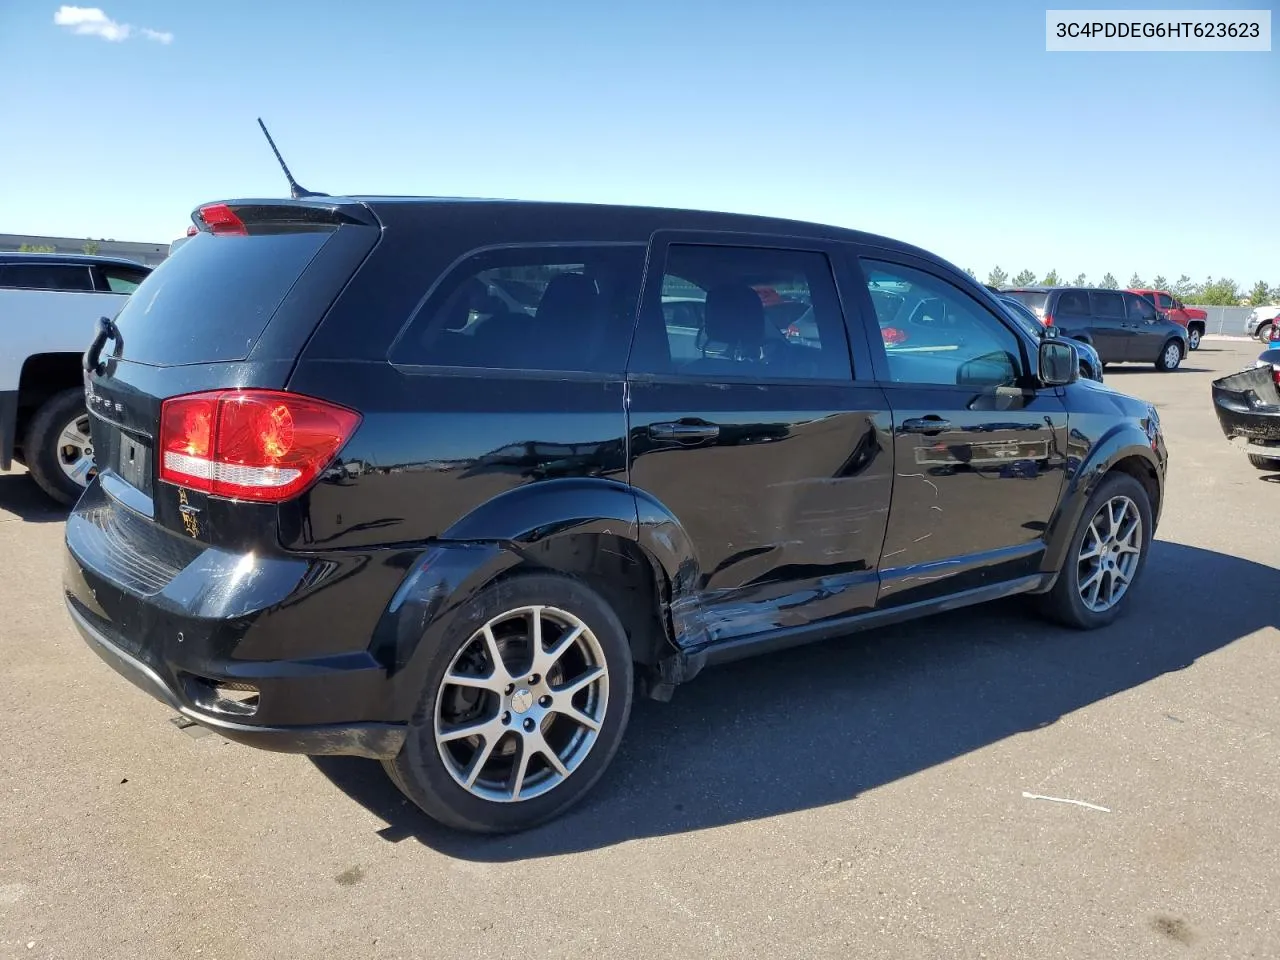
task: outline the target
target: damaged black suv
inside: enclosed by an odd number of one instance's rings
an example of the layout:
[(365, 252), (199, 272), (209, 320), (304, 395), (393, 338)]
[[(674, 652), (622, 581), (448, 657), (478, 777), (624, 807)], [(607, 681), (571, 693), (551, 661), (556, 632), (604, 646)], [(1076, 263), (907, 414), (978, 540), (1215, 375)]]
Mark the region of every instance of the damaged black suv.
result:
[(662, 700), (708, 665), (1013, 594), (1033, 594), (1056, 619), (1083, 629), (1110, 623), (1130, 600), (1160, 515), (1167, 457), (1155, 409), (1077, 376), (1080, 364), (1069, 341), (1028, 336), (981, 285), (936, 256), (894, 241), (838, 228), (744, 216), (658, 209), (474, 200), (309, 197), (207, 204), (192, 214), (199, 231), (146, 279), (114, 322), (104, 320), (83, 361), (98, 474), (67, 521), (66, 607), (87, 643), (118, 671), (184, 715), (238, 742), (275, 750), (379, 757), (405, 795), (444, 824), (475, 831), (517, 830), (557, 815), (589, 791), (616, 752), (636, 693)]

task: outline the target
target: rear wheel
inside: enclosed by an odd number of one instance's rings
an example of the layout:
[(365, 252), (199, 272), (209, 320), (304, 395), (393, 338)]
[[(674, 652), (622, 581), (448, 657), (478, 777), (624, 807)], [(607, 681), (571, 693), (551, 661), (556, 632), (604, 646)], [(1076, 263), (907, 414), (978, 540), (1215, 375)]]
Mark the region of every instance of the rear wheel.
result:
[(88, 415), (82, 388), (70, 388), (55, 395), (40, 408), (30, 422), (24, 441), (24, 456), (28, 470), (35, 481), (48, 495), (63, 505), (74, 505), (96, 472)]
[(396, 785), (427, 814), (449, 827), (476, 832), (507, 832), (525, 829), (555, 817), (581, 799), (600, 778), (620, 744), (631, 709), (634, 682), (631, 652), (624, 629), (610, 605), (581, 581), (556, 575), (534, 574), (503, 581), (480, 592), (460, 617), (450, 640), (431, 653), (423, 692), (401, 753), (384, 764)]
[(1170, 339), (1163, 347), (1160, 355), (1155, 365), (1159, 371), (1169, 372), (1177, 369), (1183, 359), (1183, 350), (1181, 344), (1175, 339)]
[(1198, 327), (1191, 327), (1188, 331), (1188, 349), (1191, 351), (1197, 350), (1201, 344), (1202, 332)]
[(1104, 478), (1088, 502), (1071, 542), (1066, 562), (1051, 592), (1041, 598), (1042, 609), (1050, 617), (1066, 625), (1081, 629), (1091, 629), (1107, 625), (1116, 619), (1122, 611), (1133, 585), (1144, 566), (1152, 535), (1151, 505), (1146, 489), (1131, 475), (1113, 472)]
[(1268, 457), (1255, 454), (1248, 454), (1249, 462), (1256, 468), (1260, 470), (1273, 471), (1280, 470), (1280, 456), (1274, 457)]

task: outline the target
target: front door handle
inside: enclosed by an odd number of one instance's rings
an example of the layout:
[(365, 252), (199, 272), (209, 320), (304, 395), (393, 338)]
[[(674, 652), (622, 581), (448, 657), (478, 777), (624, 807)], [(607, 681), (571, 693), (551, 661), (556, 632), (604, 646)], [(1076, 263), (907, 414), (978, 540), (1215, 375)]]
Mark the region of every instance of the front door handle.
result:
[(925, 417), (908, 419), (902, 422), (900, 429), (905, 433), (915, 433), (927, 435), (935, 435), (951, 428), (951, 422), (934, 415)]
[(655, 440), (685, 442), (705, 440), (718, 438), (720, 431), (719, 425), (706, 423), (672, 422), (662, 422), (649, 425), (648, 430), (649, 436)]

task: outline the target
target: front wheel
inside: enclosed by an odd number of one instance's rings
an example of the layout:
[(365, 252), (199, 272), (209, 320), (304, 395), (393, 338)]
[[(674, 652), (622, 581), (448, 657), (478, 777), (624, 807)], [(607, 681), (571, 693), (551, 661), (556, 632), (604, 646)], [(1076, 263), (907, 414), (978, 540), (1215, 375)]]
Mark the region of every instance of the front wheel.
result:
[(1169, 340), (1162, 349), (1160, 356), (1157, 360), (1155, 365), (1157, 369), (1163, 372), (1170, 372), (1177, 369), (1183, 359), (1183, 350), (1181, 344), (1176, 340)]
[(554, 818), (579, 801), (597, 782), (618, 749), (629, 718), (633, 693), (633, 666), (626, 632), (609, 604), (580, 580), (549, 574), (532, 574), (501, 581), (482, 590), (459, 616), (448, 640), (430, 653), (424, 687), (401, 752), (383, 765), (402, 792), (432, 818), (452, 828), (480, 833), (515, 832)]
[(71, 388), (56, 394), (42, 405), (32, 418), (25, 435), (23, 452), (28, 471), (37, 484), (53, 499), (68, 507), (76, 502), (96, 472), (89, 420), (83, 388)]
[(1253, 454), (1248, 454), (1249, 462), (1256, 468), (1260, 470), (1271, 471), (1280, 471), (1280, 457), (1269, 457)]
[(1188, 350), (1193, 351), (1198, 350), (1201, 344), (1202, 332), (1199, 328), (1191, 328), (1188, 332)]
[(1255, 332), (1255, 336), (1264, 343), (1269, 341), (1271, 332), (1273, 328), (1273, 321), (1268, 321), (1261, 324)]
[(1151, 507), (1146, 488), (1131, 475), (1113, 472), (1105, 477), (1090, 498), (1072, 539), (1067, 558), (1053, 589), (1041, 599), (1042, 610), (1050, 617), (1066, 625), (1080, 629), (1092, 629), (1108, 625), (1120, 615), (1133, 585), (1145, 564), (1153, 533)]

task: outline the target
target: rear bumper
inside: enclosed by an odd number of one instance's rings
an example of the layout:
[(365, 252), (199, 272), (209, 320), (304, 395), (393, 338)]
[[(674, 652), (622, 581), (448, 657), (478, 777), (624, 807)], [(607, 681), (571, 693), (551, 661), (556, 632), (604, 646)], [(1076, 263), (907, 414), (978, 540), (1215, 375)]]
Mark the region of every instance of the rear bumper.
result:
[(94, 482), (68, 518), (63, 583), (65, 600), (71, 619), (90, 647), (121, 675), (179, 713), (235, 741), (266, 749), (287, 752), (388, 757), (396, 755), (405, 735), (404, 722), (412, 711), (407, 690), (370, 648), (371, 630), (352, 629), (349, 588), (356, 586), (380, 610), (378, 579), (367, 571), (346, 577), (340, 563), (300, 557), (238, 554), (183, 540), (114, 502)]
[(338, 754), (382, 759), (394, 757), (399, 751), (407, 734), (403, 724), (373, 723), (302, 726), (266, 726), (238, 722), (195, 709), (182, 702), (181, 696), (151, 667), (127, 653), (109, 639), (78, 609), (74, 598), (67, 596), (67, 608), (74, 624), (91, 649), (124, 678), (183, 715), (235, 742), (265, 750), (315, 755)]

